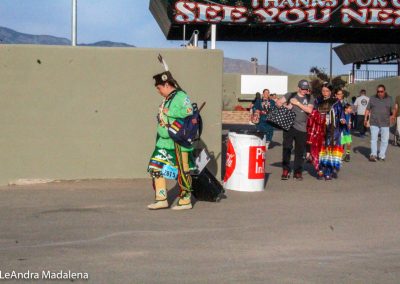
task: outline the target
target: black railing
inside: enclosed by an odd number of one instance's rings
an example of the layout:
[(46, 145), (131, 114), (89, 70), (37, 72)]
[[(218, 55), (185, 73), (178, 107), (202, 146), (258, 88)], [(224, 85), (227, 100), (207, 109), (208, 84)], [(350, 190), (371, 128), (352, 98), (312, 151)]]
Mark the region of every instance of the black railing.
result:
[(373, 70), (355, 70), (354, 74), (353, 75), (350, 71), (349, 78), (349, 82), (354, 82), (352, 83), (359, 82), (368, 81), (386, 78), (394, 77), (398, 76), (398, 72), (397, 71), (393, 71)]

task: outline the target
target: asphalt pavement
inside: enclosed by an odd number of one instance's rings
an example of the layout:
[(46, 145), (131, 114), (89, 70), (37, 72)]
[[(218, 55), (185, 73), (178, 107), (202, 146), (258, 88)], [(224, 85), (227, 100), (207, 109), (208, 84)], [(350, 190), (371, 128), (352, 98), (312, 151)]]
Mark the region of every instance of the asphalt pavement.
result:
[[(386, 162), (368, 162), (369, 138), (356, 138), (350, 162), (344, 164), (338, 179), (330, 181), (317, 181), (309, 164), (303, 181), (280, 181), (281, 132), (277, 132), (267, 158), (268, 179), (265, 192), (254, 193), (226, 192), (227, 198), (218, 203), (196, 202), (192, 210), (177, 212), (171, 210), (149, 211), (145, 206), (152, 201), (153, 194), (150, 180), (108, 180), (68, 181), (41, 185), (0, 187), (0, 283), (7, 273), (39, 273), (41, 278), (43, 271), (70, 273), (87, 273), (89, 280), (70, 279), (65, 282), (84, 283), (400, 283), (400, 147), (389, 146)], [(43, 283), (45, 279), (21, 280), (17, 283)], [(171, 183), (170, 200), (177, 194), (177, 188)], [(44, 283), (60, 282), (54, 278)]]

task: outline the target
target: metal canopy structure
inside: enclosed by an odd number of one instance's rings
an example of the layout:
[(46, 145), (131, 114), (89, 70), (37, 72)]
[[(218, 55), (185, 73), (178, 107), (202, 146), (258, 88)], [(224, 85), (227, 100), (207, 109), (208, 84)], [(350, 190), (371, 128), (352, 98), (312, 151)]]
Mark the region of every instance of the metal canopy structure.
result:
[(219, 41), (253, 41), (330, 42), (353, 43), (400, 43), (400, 0), (222, 0), (218, 1), (202, 0), (150, 0), (150, 10), (168, 40), (181, 40), (185, 32), (190, 35), (195, 29), (199, 31), (199, 39), (209, 39), (211, 25), (217, 25)]
[[(367, 80), (374, 79), (395, 76), (400, 76), (400, 44), (344, 44), (333, 48), (335, 52), (338, 56), (343, 64), (352, 64), (351, 82)], [(356, 69), (360, 69), (362, 65), (383, 65), (397, 65), (397, 72), (383, 71), (367, 71), (369, 70), (362, 71), (362, 74), (357, 75)], [(356, 78), (358, 77), (365, 77), (363, 78)]]
[(335, 47), (334, 46), (334, 50), (344, 65), (345, 64), (351, 64), (349, 63), (362, 64), (374, 63), (381, 64), (389, 63), (399, 58), (400, 54), (400, 44), (346, 44)]

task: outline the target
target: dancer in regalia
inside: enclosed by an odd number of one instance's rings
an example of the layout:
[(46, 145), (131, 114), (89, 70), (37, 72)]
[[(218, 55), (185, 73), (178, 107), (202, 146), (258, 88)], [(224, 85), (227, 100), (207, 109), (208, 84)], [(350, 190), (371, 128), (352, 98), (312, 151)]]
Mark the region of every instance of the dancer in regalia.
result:
[(149, 162), (148, 171), (153, 179), (153, 185), (155, 192), (155, 202), (147, 206), (152, 210), (168, 208), (167, 190), (166, 179), (177, 179), (181, 190), (179, 197), (175, 205), (171, 209), (175, 210), (192, 209), (191, 196), (191, 177), (188, 171), (195, 168), (192, 157), (193, 147), (187, 148), (179, 145), (170, 138), (168, 131), (168, 126), (172, 124), (177, 118), (185, 118), (193, 113), (192, 105), (188, 96), (180, 87), (169, 71), (154, 75), (155, 86), (160, 95), (164, 98), (159, 108), (157, 119), (158, 123), (157, 130), (157, 137), (155, 149)]
[(343, 148), (341, 145), (341, 133), (346, 126), (346, 122), (342, 104), (337, 99), (332, 96), (332, 86), (328, 83), (324, 83), (321, 92), (322, 92), (322, 96), (316, 99), (314, 105), (314, 109), (308, 118), (307, 127), (308, 136), (307, 142), (310, 146), (310, 150), (313, 164), (318, 174), (319, 179), (331, 180), (333, 177), (337, 177), (337, 173), (341, 166), (341, 161), (343, 154)]

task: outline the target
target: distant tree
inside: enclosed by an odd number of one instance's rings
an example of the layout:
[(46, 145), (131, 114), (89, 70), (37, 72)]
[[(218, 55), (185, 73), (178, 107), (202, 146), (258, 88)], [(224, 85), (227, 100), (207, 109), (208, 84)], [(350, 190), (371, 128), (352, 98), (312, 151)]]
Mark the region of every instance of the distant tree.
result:
[[(314, 97), (321, 95), (321, 93), (322, 85), (326, 82), (330, 82), (329, 77), (324, 69), (315, 66), (310, 69), (311, 76), (310, 74), (311, 81), (312, 93)], [(347, 82), (343, 80), (340, 76), (337, 76), (332, 79), (331, 83), (333, 87), (334, 91), (336, 89), (343, 89), (344, 93), (346, 97), (350, 94), (344, 89), (346, 86)]]
[(329, 81), (329, 77), (326, 73), (326, 71), (322, 68), (317, 67), (315, 66), (316, 67), (311, 67), (310, 72), (315, 77), (319, 79), (324, 82), (328, 82)]

